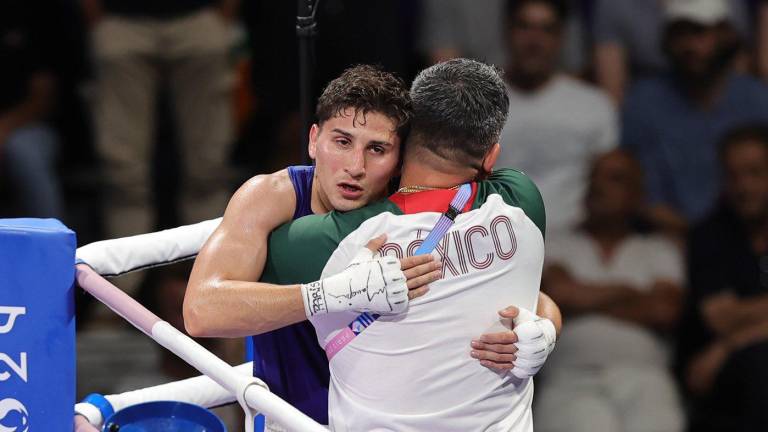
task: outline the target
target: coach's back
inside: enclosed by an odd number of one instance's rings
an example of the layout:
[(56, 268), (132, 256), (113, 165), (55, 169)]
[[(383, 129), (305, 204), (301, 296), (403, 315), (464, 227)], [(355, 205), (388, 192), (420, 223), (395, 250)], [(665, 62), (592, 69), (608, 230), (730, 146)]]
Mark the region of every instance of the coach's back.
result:
[[(443, 263), (443, 279), (431, 284), (429, 293), (411, 302), (406, 313), (379, 318), (331, 359), (330, 423), (334, 431), (382, 430), (504, 430), (531, 431), (532, 382), (486, 368), (470, 356), (469, 341), (481, 334), (500, 331), (510, 325), (493, 318), (495, 312), (511, 304), (535, 311), (544, 255), (543, 233), (513, 196), (486, 189), (479, 193), (474, 186), (475, 209), (459, 215), (455, 224), (433, 252)], [(371, 238), (385, 232), (389, 238), (380, 253), (401, 257), (412, 254), (433, 227), (455, 191), (431, 191), (408, 195), (397, 194), (389, 199), (407, 214), (410, 208), (418, 213), (401, 215), (386, 212), (368, 220), (342, 241), (323, 271), (323, 276), (333, 275), (344, 269), (358, 250)], [(322, 346), (358, 316), (352, 313), (338, 313), (312, 318)]]

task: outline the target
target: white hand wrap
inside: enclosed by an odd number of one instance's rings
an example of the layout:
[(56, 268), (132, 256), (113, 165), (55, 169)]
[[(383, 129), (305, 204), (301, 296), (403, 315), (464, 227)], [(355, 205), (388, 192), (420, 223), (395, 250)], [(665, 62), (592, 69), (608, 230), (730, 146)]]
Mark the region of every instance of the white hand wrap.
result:
[(515, 365), (511, 372), (514, 376), (523, 379), (532, 377), (540, 370), (555, 347), (556, 337), (556, 330), (554, 324), (548, 319), (537, 316), (533, 312), (520, 308), (520, 313), (514, 320), (515, 325), (514, 330), (518, 337), (518, 341), (515, 345), (518, 349), (516, 356)]
[(381, 314), (396, 314), (404, 311), (408, 304), (408, 290), (405, 277), (400, 268), (400, 263), (397, 258), (388, 256), (374, 259), (375, 253), (364, 247), (354, 258), (343, 272), (312, 283), (302, 285), (301, 289), (306, 315), (310, 317), (319, 314), (347, 311), (371, 312)]

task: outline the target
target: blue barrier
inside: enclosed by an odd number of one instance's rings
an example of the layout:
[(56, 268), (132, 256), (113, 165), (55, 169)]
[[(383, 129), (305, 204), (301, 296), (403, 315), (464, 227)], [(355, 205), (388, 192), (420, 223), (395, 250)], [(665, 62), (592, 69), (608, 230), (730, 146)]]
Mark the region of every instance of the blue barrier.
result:
[(12, 430), (16, 432), (41, 431), (60, 431), (71, 428), (75, 395), (75, 365), (74, 286), (75, 233), (55, 219), (0, 219), (0, 430)]

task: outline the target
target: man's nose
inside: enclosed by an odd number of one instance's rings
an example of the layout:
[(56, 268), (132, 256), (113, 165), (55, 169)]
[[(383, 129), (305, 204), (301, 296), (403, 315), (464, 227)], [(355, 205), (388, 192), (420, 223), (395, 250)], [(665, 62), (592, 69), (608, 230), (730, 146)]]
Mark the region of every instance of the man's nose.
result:
[(365, 173), (365, 159), (364, 150), (354, 150), (351, 154), (348, 160), (345, 170), (352, 178), (358, 179), (362, 177)]

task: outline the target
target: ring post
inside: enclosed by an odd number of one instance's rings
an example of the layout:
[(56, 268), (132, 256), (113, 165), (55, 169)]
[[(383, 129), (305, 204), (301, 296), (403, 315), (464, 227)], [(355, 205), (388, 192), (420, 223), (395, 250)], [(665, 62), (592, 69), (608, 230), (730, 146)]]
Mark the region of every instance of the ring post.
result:
[(62, 425), (72, 425), (72, 409), (75, 399), (75, 340), (73, 284), (74, 276), (73, 262), (75, 255), (76, 235), (56, 219), (0, 219), (0, 430), (12, 430), (17, 432), (62, 430)]

